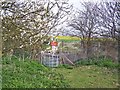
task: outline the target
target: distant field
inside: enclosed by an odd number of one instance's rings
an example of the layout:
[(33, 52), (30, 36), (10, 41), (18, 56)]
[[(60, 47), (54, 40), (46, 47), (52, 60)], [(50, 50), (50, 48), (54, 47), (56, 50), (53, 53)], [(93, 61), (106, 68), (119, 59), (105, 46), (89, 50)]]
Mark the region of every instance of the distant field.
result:
[[(76, 42), (81, 41), (81, 38), (80, 37), (72, 36), (58, 36), (55, 38), (59, 41), (71, 42), (75, 42), (78, 41)], [(98, 40), (103, 41), (107, 41), (105, 40), (109, 41), (113, 41), (113, 39), (107, 38), (92, 38), (90, 40), (100, 41)], [(87, 40), (87, 38), (86, 38), (83, 40)]]
[(80, 41), (81, 39), (77, 37), (67, 36), (58, 36), (55, 38), (59, 41), (71, 42), (76, 41)]

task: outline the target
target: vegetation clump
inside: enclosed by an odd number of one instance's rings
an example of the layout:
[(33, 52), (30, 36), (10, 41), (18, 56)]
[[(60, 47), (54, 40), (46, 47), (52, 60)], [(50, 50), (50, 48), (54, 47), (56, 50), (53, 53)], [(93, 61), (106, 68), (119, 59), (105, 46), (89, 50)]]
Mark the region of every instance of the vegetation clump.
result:
[(86, 59), (82, 59), (75, 62), (76, 66), (85, 65), (96, 65), (101, 67), (105, 67), (113, 69), (118, 69), (120, 67), (119, 63), (115, 62), (114, 63), (112, 59), (107, 57), (107, 58), (100, 56), (102, 57), (95, 58), (97, 57)]
[(3, 57), (3, 63), (2, 61), (3, 66), (2, 75), (3, 82), (2, 87), (5, 88), (65, 88), (69, 87), (69, 86), (66, 81), (62, 75), (62, 74), (54, 72), (51, 68), (46, 67), (42, 65), (36, 61), (31, 60), (27, 59), (26, 58), (23, 62), (23, 60), (20, 60), (16, 57), (12, 57), (10, 61), (7, 57)]

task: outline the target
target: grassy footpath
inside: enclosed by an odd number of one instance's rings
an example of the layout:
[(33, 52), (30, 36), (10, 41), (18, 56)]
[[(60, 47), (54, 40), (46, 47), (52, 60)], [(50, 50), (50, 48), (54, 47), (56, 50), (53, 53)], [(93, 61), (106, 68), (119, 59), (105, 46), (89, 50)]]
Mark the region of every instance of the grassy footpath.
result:
[(100, 67), (95, 65), (92, 65), (88, 66), (81, 66), (69, 69), (65, 68), (64, 67), (55, 69), (56, 72), (63, 74), (66, 80), (68, 80), (69, 83), (72, 88), (114, 88), (118, 87), (119, 83), (118, 85), (118, 75), (117, 70), (114, 69), (114, 70), (109, 69), (105, 67)]

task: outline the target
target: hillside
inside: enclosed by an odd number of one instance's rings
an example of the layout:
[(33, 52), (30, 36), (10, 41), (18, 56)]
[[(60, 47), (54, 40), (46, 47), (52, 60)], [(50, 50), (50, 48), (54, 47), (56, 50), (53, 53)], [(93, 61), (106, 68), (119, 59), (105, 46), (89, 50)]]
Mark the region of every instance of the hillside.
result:
[(20, 59), (14, 57), (10, 60), (5, 57), (4, 59), (3, 57), (2, 76), (2, 87), (5, 88), (54, 88), (58, 87), (57, 88), (61, 87), (65, 88), (69, 86), (66, 81), (65, 81), (63, 76), (61, 74), (53, 72), (51, 68), (48, 68), (42, 65), (36, 61), (30, 60), (24, 60), (26, 61), (18, 60)]

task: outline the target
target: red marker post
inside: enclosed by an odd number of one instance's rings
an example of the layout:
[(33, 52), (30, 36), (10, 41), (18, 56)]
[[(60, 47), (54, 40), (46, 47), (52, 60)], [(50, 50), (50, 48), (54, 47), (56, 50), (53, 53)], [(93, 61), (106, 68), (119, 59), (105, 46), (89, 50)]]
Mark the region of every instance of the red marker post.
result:
[(58, 42), (54, 41), (53, 41), (49, 44), (52, 46), (58, 46)]
[(58, 42), (54, 41), (53, 40), (50, 44), (52, 47), (52, 52), (55, 53), (56, 53), (56, 52), (58, 48), (57, 45), (58, 47)]

